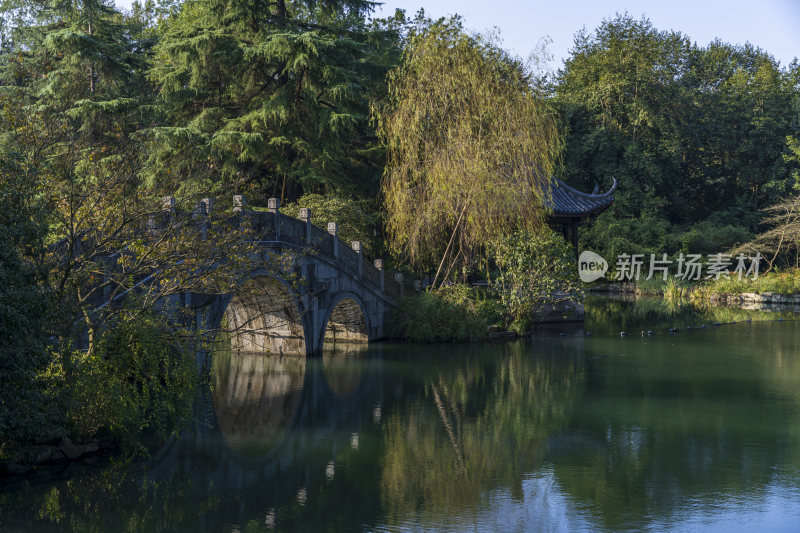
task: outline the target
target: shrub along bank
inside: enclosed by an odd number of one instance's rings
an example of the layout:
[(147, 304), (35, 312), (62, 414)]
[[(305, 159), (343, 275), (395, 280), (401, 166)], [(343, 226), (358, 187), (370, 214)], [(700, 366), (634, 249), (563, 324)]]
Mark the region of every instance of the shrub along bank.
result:
[(443, 287), (437, 290), (426, 291), (403, 299), (398, 307), (392, 311), (388, 325), (389, 336), (413, 342), (441, 342), (485, 339), (489, 326), (496, 323), (502, 318), (501, 307), (498, 300), (489, 296), (485, 290), (460, 284)]
[[(93, 352), (67, 349), (51, 354), (49, 365), (32, 377), (31, 382), (38, 385), (36, 403), (27, 407), (38, 413), (37, 424), (27, 427), (26, 431), (4, 432), (0, 438), (0, 469), (13, 473), (22, 473), (31, 467), (23, 465), (61, 462), (106, 449), (120, 449), (130, 456), (146, 452), (145, 441), (162, 442), (191, 414), (191, 402), (199, 379), (193, 359), (184, 351), (176, 349), (174, 335), (161, 318), (149, 316), (128, 320), (122, 320), (110, 327)], [(6, 413), (5, 419), (14, 423), (14, 413)]]
[(583, 294), (574, 275), (574, 256), (571, 248), (560, 235), (548, 230), (536, 232), (518, 231), (498, 241), (491, 251), (490, 262), (495, 268), (488, 289), (470, 287), (464, 284), (448, 284), (405, 299), (394, 312), (389, 323), (389, 334), (393, 337), (415, 342), (433, 342), (487, 339), (490, 330), (502, 330), (522, 334), (528, 333), (537, 314), (546, 306), (563, 298), (580, 299)]

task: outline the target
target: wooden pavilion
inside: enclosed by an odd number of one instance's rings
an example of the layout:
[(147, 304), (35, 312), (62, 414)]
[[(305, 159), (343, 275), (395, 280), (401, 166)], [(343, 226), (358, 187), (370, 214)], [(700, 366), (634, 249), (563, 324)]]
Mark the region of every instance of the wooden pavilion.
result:
[(614, 193), (617, 187), (617, 182), (615, 178), (612, 185), (605, 193), (599, 193), (599, 185), (596, 185), (592, 193), (586, 193), (573, 188), (557, 178), (553, 178), (551, 189), (551, 196), (547, 203), (551, 211), (549, 222), (554, 229), (562, 232), (565, 238), (571, 243), (577, 254), (578, 244), (578, 225), (583, 218), (599, 215), (614, 203)]

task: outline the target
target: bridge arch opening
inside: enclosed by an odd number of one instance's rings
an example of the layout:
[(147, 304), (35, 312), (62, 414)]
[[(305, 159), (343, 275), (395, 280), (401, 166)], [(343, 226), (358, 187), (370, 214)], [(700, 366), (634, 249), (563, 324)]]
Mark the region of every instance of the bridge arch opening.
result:
[(269, 277), (263, 276), (248, 280), (240, 290), (232, 297), (225, 310), (221, 331), (226, 332), (230, 340), (231, 348), (233, 352), (306, 355), (306, 348), (304, 331), (301, 312), (293, 295), (287, 287), (279, 281)]
[(351, 297), (347, 296), (340, 299), (331, 310), (324, 332), (323, 341), (323, 348), (328, 349), (339, 347), (347, 347), (351, 345), (363, 345), (369, 342), (367, 319), (360, 303)]

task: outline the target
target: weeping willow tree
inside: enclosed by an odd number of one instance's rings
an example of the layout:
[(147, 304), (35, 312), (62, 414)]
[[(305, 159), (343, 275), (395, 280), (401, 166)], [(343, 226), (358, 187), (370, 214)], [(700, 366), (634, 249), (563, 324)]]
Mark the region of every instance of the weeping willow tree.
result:
[(472, 268), (484, 257), (490, 242), (516, 228), (535, 230), (542, 227), (550, 177), (562, 145), (552, 111), (538, 95), (523, 64), (500, 48), (492, 37), (465, 33), (458, 17), (435, 22), (425, 21), (410, 33), (401, 65), (389, 74), (387, 105), (374, 109), (380, 135), (387, 149), (387, 164), (382, 185), (387, 213), (387, 231), (393, 251), (419, 269), (437, 268), (436, 279), (446, 280), (455, 267)]

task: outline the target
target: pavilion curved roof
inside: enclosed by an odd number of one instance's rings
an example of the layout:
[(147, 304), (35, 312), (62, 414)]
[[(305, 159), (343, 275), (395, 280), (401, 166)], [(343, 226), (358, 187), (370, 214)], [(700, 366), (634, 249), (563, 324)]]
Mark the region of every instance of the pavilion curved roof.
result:
[(598, 184), (592, 193), (586, 193), (573, 188), (557, 178), (553, 178), (551, 189), (551, 197), (545, 202), (551, 210), (553, 218), (567, 218), (584, 217), (599, 214), (614, 203), (614, 193), (617, 187), (617, 182), (615, 178), (611, 187), (605, 193), (600, 193)]

